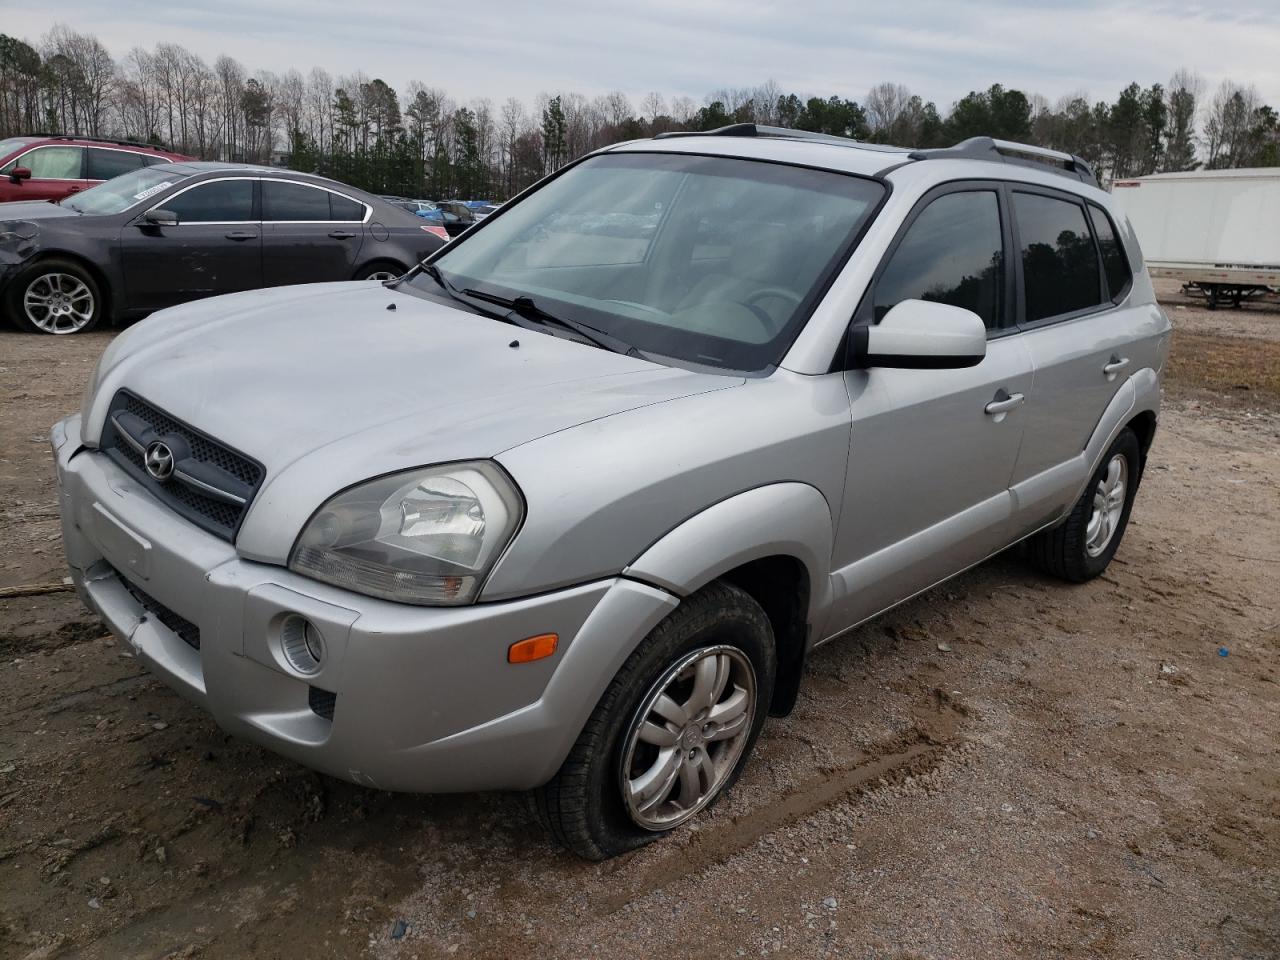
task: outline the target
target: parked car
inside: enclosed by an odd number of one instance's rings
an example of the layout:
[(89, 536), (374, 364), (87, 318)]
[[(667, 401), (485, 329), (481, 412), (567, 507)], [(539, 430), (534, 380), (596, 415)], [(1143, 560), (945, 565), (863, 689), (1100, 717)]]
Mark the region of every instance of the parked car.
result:
[(35, 135), (0, 140), (0, 203), (36, 200), (59, 200), (117, 176), (148, 166), (194, 159), (141, 142), (51, 135)]
[[(1069, 155), (979, 138), (950, 149), (911, 152), (741, 124), (715, 133), (614, 145), (567, 166), (392, 285), (341, 283), (240, 294), (171, 309), (118, 336), (93, 371), (82, 410), (52, 430), (66, 555), (78, 593), (157, 676), (209, 711), (224, 728), (316, 769), (378, 789), (420, 791), (531, 790), (551, 834), (581, 855), (598, 859), (636, 847), (694, 818), (735, 782), (768, 715), (792, 710), (810, 651), (854, 626), (1019, 542), (1037, 567), (1071, 583), (1099, 576), (1120, 546), (1154, 434), (1170, 333), (1129, 226), (1083, 162)], [(731, 244), (698, 246), (700, 223), (723, 222)]]
[(496, 212), (502, 204), (498, 203), (496, 204), (486, 204), (472, 208), (475, 218), (477, 222)]
[(265, 287), (333, 280), (386, 280), (400, 275), (443, 243), (415, 217), (366, 193), (322, 178), (274, 168), (197, 162), (144, 167), (60, 202), (31, 202), (0, 207), (0, 297), (6, 314), (24, 330), (64, 335), (91, 329), (105, 318), (130, 318), (198, 298)]

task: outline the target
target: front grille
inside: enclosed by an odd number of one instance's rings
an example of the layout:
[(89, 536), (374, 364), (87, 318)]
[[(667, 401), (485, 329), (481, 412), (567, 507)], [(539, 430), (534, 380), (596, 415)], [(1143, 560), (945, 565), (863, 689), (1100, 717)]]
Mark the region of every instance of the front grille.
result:
[[(265, 473), (260, 464), (179, 421), (123, 389), (112, 399), (100, 446), (116, 463), (141, 482), (156, 496), (185, 518), (225, 540), (233, 540)], [(161, 440), (186, 451), (183, 463), (191, 470), (197, 470), (215, 486), (226, 486), (233, 499), (243, 499), (243, 503), (231, 502), (208, 493), (193, 483), (184, 481), (178, 474), (162, 482), (148, 473), (144, 460), (144, 449), (150, 439)], [(139, 424), (144, 432), (143, 437), (130, 437), (117, 424), (117, 419), (134, 424), (129, 429), (137, 433)]]
[(121, 575), (120, 580), (128, 591), (149, 614), (174, 633), (184, 642), (195, 650), (200, 651), (200, 632), (197, 626), (157, 601), (144, 591)]
[(332, 721), (334, 716), (337, 694), (310, 685), (308, 699), (311, 710), (320, 717)]

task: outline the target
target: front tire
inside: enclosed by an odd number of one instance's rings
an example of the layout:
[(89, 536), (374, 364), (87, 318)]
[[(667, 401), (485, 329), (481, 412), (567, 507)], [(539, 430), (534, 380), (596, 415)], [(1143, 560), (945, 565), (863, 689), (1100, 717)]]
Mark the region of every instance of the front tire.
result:
[(395, 263), (387, 261), (379, 261), (362, 266), (356, 273), (353, 279), (360, 281), (369, 280), (384, 282), (395, 279), (403, 275), (407, 271)]
[(636, 848), (671, 831), (714, 804), (734, 783), (744, 767), (767, 713), (776, 671), (774, 639), (767, 615), (747, 593), (729, 583), (715, 582), (684, 601), (630, 656), (605, 692), (558, 773), (534, 794), (541, 821), (561, 844), (585, 859), (601, 860)]
[(1119, 546), (1126, 528), (1141, 474), (1141, 455), (1139, 442), (1132, 429), (1126, 428), (1115, 439), (1065, 522), (1054, 528), (1041, 532), (1026, 542), (1026, 554), (1033, 564), (1047, 574), (1072, 582), (1083, 583), (1099, 575), (1106, 569)]
[(51, 258), (40, 260), (21, 270), (9, 284), (5, 304), (7, 312), (18, 328), (30, 332), (58, 335), (69, 335), (87, 331), (98, 325), (105, 313), (104, 297), (95, 278), (78, 263), (67, 259)]

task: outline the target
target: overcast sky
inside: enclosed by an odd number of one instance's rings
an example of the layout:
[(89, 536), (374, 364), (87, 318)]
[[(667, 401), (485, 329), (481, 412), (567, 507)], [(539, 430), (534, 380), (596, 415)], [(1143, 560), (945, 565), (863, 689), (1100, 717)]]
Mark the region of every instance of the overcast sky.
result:
[(362, 71), (402, 89), (411, 79), (444, 89), (457, 100), (518, 96), (530, 103), (538, 91), (625, 92), (636, 102), (649, 90), (701, 99), (715, 88), (751, 86), (773, 77), (787, 92), (862, 99), (872, 83), (899, 81), (945, 110), (962, 94), (998, 82), (1053, 99), (1082, 90), (1093, 99), (1112, 99), (1128, 82), (1163, 83), (1179, 65), (1197, 70), (1212, 91), (1224, 77), (1256, 85), (1265, 100), (1280, 108), (1280, 0), (1220, 0), (1216, 3), (1032, 0), (861, 3), (814, 0), (768, 3), (757, 0), (484, 0), (453, 4), (409, 0), (59, 0), (55, 3), (23, 4), (21, 16), (4, 28), (34, 42), (57, 22), (96, 34), (118, 58), (134, 46), (176, 41), (208, 59), (230, 53), (251, 70), (325, 69), (335, 74)]

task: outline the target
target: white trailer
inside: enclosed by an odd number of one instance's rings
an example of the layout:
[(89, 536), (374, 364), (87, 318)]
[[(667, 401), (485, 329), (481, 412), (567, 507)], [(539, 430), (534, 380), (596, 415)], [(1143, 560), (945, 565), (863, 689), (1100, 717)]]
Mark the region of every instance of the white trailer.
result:
[(1238, 307), (1243, 300), (1264, 296), (1280, 288), (1280, 167), (1167, 173), (1112, 182), (1112, 194), (1133, 225), (1151, 275), (1181, 280), (1185, 290), (1206, 296), (1211, 309), (1226, 300)]

